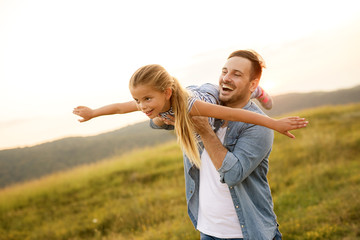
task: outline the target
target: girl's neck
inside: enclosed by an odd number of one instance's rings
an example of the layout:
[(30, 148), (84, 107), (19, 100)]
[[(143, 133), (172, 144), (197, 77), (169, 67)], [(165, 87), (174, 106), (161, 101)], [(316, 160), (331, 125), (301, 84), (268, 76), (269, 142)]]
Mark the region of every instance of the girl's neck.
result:
[(164, 112), (165, 112), (169, 111), (172, 107), (171, 104), (170, 100), (169, 100), (165, 102), (164, 109), (163, 108)]

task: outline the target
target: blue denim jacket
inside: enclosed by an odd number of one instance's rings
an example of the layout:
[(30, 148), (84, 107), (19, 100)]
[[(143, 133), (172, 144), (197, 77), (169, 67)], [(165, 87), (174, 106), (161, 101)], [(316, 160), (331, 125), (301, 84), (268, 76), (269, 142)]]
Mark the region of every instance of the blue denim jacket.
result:
[[(244, 239), (251, 239), (258, 240), (273, 239), (276, 233), (278, 224), (273, 209), (273, 202), (267, 177), (268, 167), (269, 162), (268, 159), (271, 151), (273, 140), (273, 130), (261, 126), (239, 122), (229, 122), (223, 145), (228, 151), (221, 167), (218, 171), (220, 175), (220, 181), (228, 185), (230, 192), (243, 234)], [(188, 214), (195, 228), (197, 224), (199, 204), (199, 171), (195, 166), (191, 164), (188, 158), (184, 154), (184, 167), (186, 190), (186, 195), (188, 210)], [(243, 109), (259, 113), (264, 114), (257, 105), (250, 101)], [(173, 126), (166, 125), (161, 127), (157, 126), (151, 122), (150, 124), (152, 128), (173, 129)], [(220, 125), (220, 120), (215, 120), (216, 131)], [(200, 154), (203, 150), (203, 145), (200, 143)]]

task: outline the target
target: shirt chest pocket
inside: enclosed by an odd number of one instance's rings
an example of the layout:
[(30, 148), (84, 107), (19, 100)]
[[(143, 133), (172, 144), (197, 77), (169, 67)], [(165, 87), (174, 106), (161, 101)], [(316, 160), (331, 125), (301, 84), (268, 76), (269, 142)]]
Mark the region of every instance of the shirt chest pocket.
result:
[(230, 136), (229, 136), (227, 137), (226, 138), (224, 143), (224, 147), (228, 149), (228, 151), (233, 152), (234, 149), (237, 142), (238, 138)]

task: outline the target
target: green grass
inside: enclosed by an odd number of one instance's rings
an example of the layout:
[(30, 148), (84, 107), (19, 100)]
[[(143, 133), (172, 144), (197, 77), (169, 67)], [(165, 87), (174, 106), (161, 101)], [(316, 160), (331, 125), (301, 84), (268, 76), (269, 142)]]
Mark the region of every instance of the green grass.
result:
[[(184, 187), (181, 150), (173, 143), (153, 149), (148, 149), (130, 154), (125, 157), (112, 159), (98, 164), (83, 167), (37, 181), (3, 190), (0, 199), (0, 239), (136, 239), (151, 239), (155, 236), (170, 236), (178, 231), (178, 238), (171, 239), (190, 239), (196, 235), (187, 219), (184, 195)], [(184, 229), (184, 221), (189, 224), (185, 225), (188, 229)], [(187, 230), (190, 229), (190, 236)]]
[(270, 166), (271, 166), (269, 178), (274, 198), (275, 208), (283, 235), (285, 239), (312, 239), (360, 239), (360, 125), (360, 104), (337, 107), (325, 107), (300, 113), (311, 121), (306, 130), (298, 130), (294, 132), (298, 138), (293, 142), (277, 135), (275, 140), (274, 149), (271, 155)]
[[(121, 157), (115, 157), (99, 163), (85, 166), (27, 183), (0, 190), (0, 240), (42, 240), (55, 239), (78, 240), (82, 239), (97, 240), (111, 240), (134, 239), (138, 240), (163, 239), (199, 239), (199, 235), (194, 229), (187, 215), (184, 187), (182, 156), (179, 146), (173, 142), (162, 146), (136, 151)], [(284, 239), (350, 239), (360, 239), (360, 104), (334, 107), (327, 107), (296, 113), (309, 119), (311, 124), (305, 129), (294, 131), (297, 139), (292, 140), (276, 133), (270, 161), (269, 179), (275, 203), (275, 209)]]

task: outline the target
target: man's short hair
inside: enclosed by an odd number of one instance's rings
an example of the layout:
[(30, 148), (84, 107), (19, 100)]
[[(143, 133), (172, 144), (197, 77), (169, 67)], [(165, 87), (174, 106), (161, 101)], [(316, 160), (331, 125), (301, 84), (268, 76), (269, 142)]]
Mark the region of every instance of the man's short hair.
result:
[(237, 50), (230, 54), (228, 58), (229, 59), (233, 57), (240, 57), (248, 59), (251, 63), (252, 67), (250, 76), (250, 80), (257, 78), (260, 80), (262, 73), (262, 68), (265, 68), (265, 63), (263, 59), (256, 51), (252, 50)]

